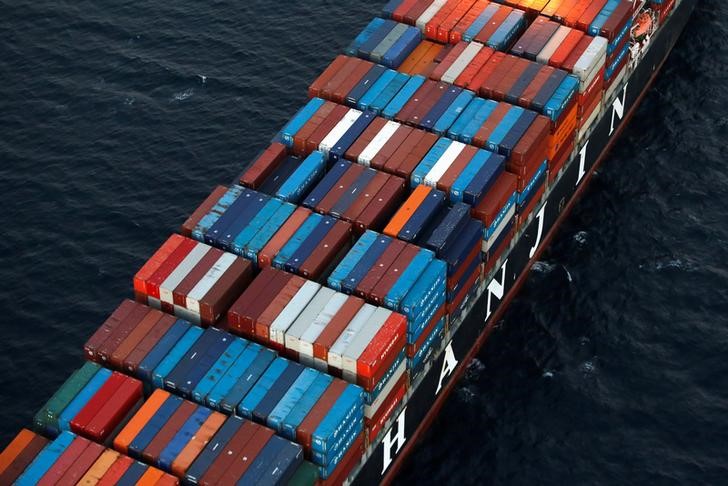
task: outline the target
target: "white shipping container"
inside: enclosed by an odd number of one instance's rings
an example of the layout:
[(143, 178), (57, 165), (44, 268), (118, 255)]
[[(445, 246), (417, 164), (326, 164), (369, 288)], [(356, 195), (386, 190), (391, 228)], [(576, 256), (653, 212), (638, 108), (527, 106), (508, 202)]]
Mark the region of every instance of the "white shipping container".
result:
[(299, 348), (298, 344), (301, 336), (321, 312), (329, 301), (333, 298), (336, 293), (334, 290), (326, 287), (321, 287), (317, 293), (305, 307), (300, 314), (286, 332), (284, 340), (285, 348), (295, 352), (299, 352)]
[(166, 303), (173, 304), (173, 291), (205, 255), (212, 248), (202, 243), (197, 243), (191, 251), (165, 280), (160, 286), (160, 300)]
[(377, 155), (394, 134), (401, 126), (398, 122), (392, 121), (388, 121), (361, 153), (356, 161), (364, 166), (369, 167), (373, 158)]
[(448, 83), (453, 84), (464, 70), (472, 61), (475, 57), (485, 46), (477, 42), (471, 42), (464, 50), (442, 76), (441, 81)]
[(370, 304), (364, 304), (349, 324), (329, 350), (328, 355), (328, 363), (331, 367), (342, 370), (343, 366), (343, 354), (350, 343), (358, 332), (366, 323), (369, 318), (373, 315), (377, 308)]
[(283, 346), (285, 342), (285, 333), (302, 311), (321, 288), (321, 285), (312, 281), (306, 281), (277, 317), (275, 318), (270, 327), (269, 334), (270, 340)]
[(466, 144), (457, 141), (453, 141), (434, 165), (427, 174), (424, 179), (424, 184), (434, 188), (439, 180), (449, 168), (455, 160), (465, 148)]
[(220, 257), (212, 267), (195, 286), (190, 292), (186, 299), (186, 308), (199, 315), (200, 311), (199, 301), (203, 298), (228, 269), (238, 257), (229, 253), (225, 253)]
[(326, 136), (319, 145), (319, 150), (324, 153), (327, 157), (330, 151), (362, 114), (361, 111), (354, 109), (350, 109), (336, 125)]
[(328, 302), (309, 327), (304, 331), (299, 340), (299, 361), (309, 366), (313, 366), (313, 344), (339, 310), (348, 299), (348, 295), (337, 292)]
[(346, 380), (356, 384), (357, 372), (357, 363), (360, 356), (373, 339), (377, 333), (392, 314), (391, 310), (381, 307), (379, 307), (363, 327), (354, 337), (343, 353), (342, 368), (342, 377)]

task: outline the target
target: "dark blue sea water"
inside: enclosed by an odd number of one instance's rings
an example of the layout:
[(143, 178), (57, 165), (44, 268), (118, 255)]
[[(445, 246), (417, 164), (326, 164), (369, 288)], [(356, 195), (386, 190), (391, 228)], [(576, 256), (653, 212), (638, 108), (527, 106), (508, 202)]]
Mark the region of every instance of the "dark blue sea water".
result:
[[(728, 477), (728, 202), (727, 152), (728, 4), (719, 0), (704, 0), (628, 129), (479, 356), (400, 476), (401, 483), (477, 484), (725, 484)], [(130, 296), (132, 274), (218, 183), (229, 183), (305, 100), (305, 87), (380, 8), (382, 3), (345, 0), (202, 2), (2, 0), (0, 23), (0, 200), (2, 236), (0, 240), (0, 446), (6, 444), (82, 360), (81, 345), (122, 298)]]

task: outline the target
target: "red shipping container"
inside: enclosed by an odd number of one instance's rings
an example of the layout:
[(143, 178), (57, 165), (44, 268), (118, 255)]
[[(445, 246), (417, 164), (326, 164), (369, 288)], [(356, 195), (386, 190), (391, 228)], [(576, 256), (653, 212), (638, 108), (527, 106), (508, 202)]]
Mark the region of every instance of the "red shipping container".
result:
[(306, 141), (305, 150), (305, 155), (309, 154), (317, 150), (322, 141), (341, 120), (349, 110), (348, 107), (341, 105), (336, 105), (331, 112), (316, 129)]
[(379, 170), (385, 170), (385, 165), (389, 159), (413, 132), (414, 128), (403, 125), (400, 125), (384, 146), (379, 150), (370, 163), (370, 167)]
[(96, 486), (113, 486), (117, 485), (119, 481), (124, 474), (135, 461), (127, 456), (120, 456), (106, 472)]
[(62, 485), (75, 485), (91, 467), (106, 449), (104, 446), (91, 442), (81, 454), (76, 459), (66, 471), (58, 480), (55, 484)]
[(322, 214), (328, 214), (336, 203), (365, 170), (364, 166), (356, 164), (352, 164), (341, 176), (339, 179), (319, 203), (316, 205), (315, 210)]
[(455, 1), (451, 0), (449, 3), (455, 4), (452, 10), (441, 22), (437, 29), (437, 41), (444, 43), (448, 43), (450, 40), (452, 30), (457, 26), (460, 21), (468, 12), (476, 2), (476, 0), (463, 0)]
[(511, 7), (503, 6), (493, 15), (489, 21), (474, 38), (474, 40), (483, 44), (486, 44), (489, 39), (502, 24), (505, 19), (514, 11)]
[(486, 0), (477, 0), (459, 21), (455, 27), (450, 32), (449, 42), (452, 44), (456, 44), (462, 40), (462, 36), (472, 24), (483, 12), (490, 2)]
[(473, 144), (481, 147), (485, 147), (488, 139), (494, 130), (503, 119), (507, 113), (512, 107), (509, 103), (499, 102), (497, 107), (493, 111), (488, 118), (479, 129), (473, 139)]
[(407, 268), (419, 251), (419, 247), (407, 243), (404, 250), (399, 255), (393, 264), (377, 283), (371, 291), (369, 295), (370, 301), (382, 307), (385, 297), (401, 275), (403, 271)]
[(265, 343), (269, 342), (270, 334), (269, 336), (270, 327), (273, 322), (306, 281), (302, 278), (296, 275), (291, 275), (290, 279), (284, 288), (274, 298), (259, 316), (256, 320), (255, 325), (255, 335), (258, 341)]
[(493, 98), (495, 89), (501, 81), (513, 68), (519, 62), (520, 58), (512, 55), (506, 55), (502, 60), (496, 70), (492, 71), (491, 75), (479, 86), (479, 94), (484, 97), (489, 98)]
[(240, 178), (240, 184), (253, 189), (258, 189), (287, 155), (287, 149), (285, 145), (275, 142), (268, 147), (251, 165)]
[(418, 0), (403, 0), (392, 13), (392, 19), (398, 22), (404, 22), (404, 17), (411, 8), (416, 4)]
[(365, 418), (365, 426), (368, 432), (368, 436), (370, 443), (374, 441), (388, 420), (402, 401), (406, 393), (408, 384), (406, 374), (400, 378), (390, 394), (384, 401), (372, 418)]
[(199, 242), (186, 238), (180, 244), (146, 281), (146, 295), (158, 299), (160, 298), (159, 287), (164, 281), (177, 267), (197, 244)]
[(439, 83), (428, 79), (421, 85), (394, 117), (395, 120), (401, 123), (405, 123), (412, 112), (419, 104), (424, 103), (431, 102), (433, 97), (432, 93), (437, 89)]
[(439, 82), (445, 73), (453, 64), (463, 52), (469, 43), (465, 42), (461, 42), (456, 44), (453, 48), (443, 60), (430, 74), (430, 78)]
[(501, 63), (506, 59), (506, 54), (502, 52), (494, 52), (490, 57), (483, 67), (473, 78), (468, 87), (472, 90), (479, 93), (482, 86), (485, 82), (495, 71), (500, 69)]
[(357, 361), (357, 384), (370, 392), (379, 383), (384, 375), (394, 362), (397, 356), (406, 344), (407, 321), (404, 315), (393, 312), (382, 327), (362, 353)]
[(356, 219), (354, 224), (360, 234), (368, 229), (378, 230), (396, 210), (406, 191), (406, 184), (404, 179), (392, 175), (389, 179), (368, 205)]
[(343, 54), (337, 56), (334, 60), (313, 83), (309, 87), (308, 92), (309, 98), (317, 97), (321, 97), (321, 93), (323, 89), (331, 79), (335, 75), (340, 72), (341, 68), (351, 59)]
[(464, 70), (460, 74), (455, 81), (454, 84), (461, 87), (473, 90), (477, 90), (478, 86), (472, 87), (473, 81), (476, 76), (484, 67), (495, 51), (491, 47), (484, 46), (478, 53)]
[(347, 95), (362, 79), (374, 65), (372, 62), (364, 60), (358, 59), (355, 67), (352, 71), (333, 91), (331, 98), (334, 101), (341, 104), (345, 103)]
[(117, 308), (96, 331), (88, 341), (84, 344), (84, 350), (88, 360), (98, 361), (98, 350), (123, 320), (131, 313), (133, 309), (137, 308), (140, 304), (129, 299), (125, 299)]
[(517, 176), (504, 171), (498, 178), (485, 198), (472, 210), (471, 215), (482, 222), (488, 228), (494, 221), (494, 219), (505, 205), (509, 199), (517, 189)]
[(303, 420), (296, 431), (296, 442), (303, 446), (307, 458), (311, 457), (312, 436), (321, 421), (331, 409), (346, 387), (347, 383), (339, 379), (334, 379), (333, 381), (322, 395)]
[(272, 267), (266, 267), (261, 272), (251, 283), (232, 305), (228, 311), (227, 319), (229, 327), (246, 336), (252, 336), (253, 319), (250, 315), (250, 307), (263, 296), (266, 288), (282, 271)]
[(338, 257), (350, 247), (352, 228), (351, 224), (343, 221), (337, 220), (333, 227), (322, 240), (317, 251), (313, 252), (299, 268), (301, 275), (310, 280), (318, 281), (326, 277), (331, 269), (338, 261)]
[(196, 264), (179, 284), (173, 290), (173, 302), (175, 306), (186, 307), (186, 300), (188, 295), (201, 279), (205, 276), (224, 253), (223, 251), (216, 248), (210, 248), (203, 258)]
[(354, 57), (347, 57), (345, 61), (340, 66), (337, 72), (332, 75), (322, 87), (318, 96), (325, 99), (332, 100), (334, 90), (351, 75), (355, 68), (355, 67), (359, 65), (359, 59)]
[(377, 172), (372, 179), (367, 185), (359, 196), (344, 212), (342, 219), (349, 222), (353, 222), (369, 204), (373, 198), (389, 179), (391, 175), (381, 172)]
[(577, 28), (583, 31), (587, 31), (589, 27), (594, 21), (597, 16), (605, 6), (608, 0), (592, 0), (582, 14), (578, 19), (576, 23)]
[(59, 484), (59, 480), (72, 465), (75, 460), (86, 450), (90, 443), (87, 439), (80, 437), (76, 437), (70, 444), (61, 454), (36, 484), (36, 486), (53, 486)]
[(316, 130), (338, 105), (327, 100), (314, 114), (296, 133), (293, 138), (293, 143), (292, 152), (298, 156), (304, 156), (308, 154), (307, 145), (308, 140)]
[(134, 276), (133, 283), (135, 294), (139, 294), (148, 295), (146, 282), (154, 273), (169, 257), (179, 245), (188, 239), (176, 234), (172, 234), (162, 245), (149, 259)]
[(404, 14), (403, 18), (403, 22), (411, 25), (415, 25), (416, 20), (421, 16), (428, 7), (432, 4), (433, 0), (419, 0)]
[(447, 0), (440, 8), (425, 26), (424, 34), (426, 38), (433, 40), (438, 40), (438, 29), (441, 24), (454, 9), (460, 0)]
[(549, 65), (556, 68), (562, 68), (567, 59), (575, 48), (582, 42), (586, 35), (582, 32), (578, 30), (573, 30), (567, 34), (567, 35), (551, 57), (549, 61)]

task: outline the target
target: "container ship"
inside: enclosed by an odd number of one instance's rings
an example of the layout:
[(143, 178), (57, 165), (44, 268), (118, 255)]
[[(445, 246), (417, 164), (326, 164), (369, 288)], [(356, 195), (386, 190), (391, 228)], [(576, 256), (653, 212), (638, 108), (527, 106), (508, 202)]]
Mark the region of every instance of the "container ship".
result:
[(392, 0), (310, 86), (308, 101), (230, 185), (219, 186), (134, 274), (133, 297), (123, 301), (83, 346), (84, 361), (0, 455), (0, 484), (201, 484), (389, 484), (483, 342), (644, 95), (688, 21), (697, 0)]

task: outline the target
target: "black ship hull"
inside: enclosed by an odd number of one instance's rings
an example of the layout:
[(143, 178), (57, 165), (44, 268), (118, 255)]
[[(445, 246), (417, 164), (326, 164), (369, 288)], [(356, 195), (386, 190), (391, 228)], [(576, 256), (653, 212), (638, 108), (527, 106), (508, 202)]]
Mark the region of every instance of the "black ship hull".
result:
[(374, 445), (367, 450), (364, 462), (353, 471), (350, 481), (354, 484), (390, 483), (408, 454), (417, 446), (418, 439), (438, 413), (468, 364), (475, 356), (526, 279), (532, 264), (537, 261), (589, 182), (594, 172), (604, 159), (648, 90), (688, 21), (698, 0), (682, 0), (653, 37), (640, 59), (616, 91), (616, 97), (606, 106), (589, 134), (581, 140), (573, 156), (547, 191), (529, 220), (513, 239), (513, 244), (491, 271), (473, 296), (463, 319), (451, 324), (442, 346), (423, 374), (412, 384), (405, 401), (395, 413)]

